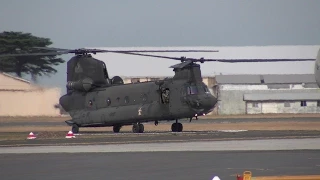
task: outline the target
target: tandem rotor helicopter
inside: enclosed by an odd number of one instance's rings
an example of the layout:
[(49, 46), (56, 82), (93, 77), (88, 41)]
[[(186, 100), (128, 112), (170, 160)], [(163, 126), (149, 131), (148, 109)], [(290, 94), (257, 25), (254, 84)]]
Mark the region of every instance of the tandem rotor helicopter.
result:
[[(53, 52), (26, 54), (6, 54), (0, 55), (1, 57), (10, 56), (27, 56), (75, 54), (67, 63), (67, 84), (66, 82), (67, 93), (59, 98), (59, 102), (63, 109), (70, 114), (72, 119), (65, 121), (72, 129), (73, 133), (78, 133), (80, 127), (113, 127), (113, 132), (118, 133), (123, 126), (132, 125), (132, 132), (137, 133), (144, 133), (144, 122), (154, 122), (156, 126), (160, 121), (175, 121), (171, 127), (171, 132), (179, 132), (183, 131), (183, 125), (177, 120), (187, 118), (191, 121), (194, 118), (210, 113), (213, 109), (218, 101), (216, 97), (210, 93), (209, 88), (202, 81), (201, 71), (199, 63), (212, 61), (232, 63), (249, 62), (270, 62), (293, 61), (313, 61), (316, 59), (211, 59), (161, 56), (141, 53), (162, 52), (219, 52), (215, 50), (160, 50), (156, 51), (144, 50), (122, 51), (91, 49), (66, 49), (39, 47), (34, 48), (52, 51)], [(106, 63), (91, 56), (96, 53), (116, 53), (132, 55), (171, 59), (182, 62), (171, 66), (174, 72), (173, 78), (166, 78), (162, 80), (125, 84), (120, 76), (115, 76), (111, 78), (108, 73)]]

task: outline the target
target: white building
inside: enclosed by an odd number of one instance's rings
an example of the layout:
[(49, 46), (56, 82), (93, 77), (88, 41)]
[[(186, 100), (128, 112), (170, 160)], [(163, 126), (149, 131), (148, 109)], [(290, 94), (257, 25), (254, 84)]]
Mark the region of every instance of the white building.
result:
[(0, 116), (60, 116), (60, 110), (54, 106), (59, 103), (60, 93), (60, 88), (43, 88), (35, 85), (24, 79), (12, 76), (6, 73), (0, 72)]
[(316, 84), (315, 79), (313, 74), (301, 74), (279, 75), (272, 75), (217, 75), (216, 77), (217, 85), (215, 90), (218, 95), (220, 101), (218, 103), (217, 109), (218, 114), (248, 114), (271, 113), (320, 113), (320, 91)]

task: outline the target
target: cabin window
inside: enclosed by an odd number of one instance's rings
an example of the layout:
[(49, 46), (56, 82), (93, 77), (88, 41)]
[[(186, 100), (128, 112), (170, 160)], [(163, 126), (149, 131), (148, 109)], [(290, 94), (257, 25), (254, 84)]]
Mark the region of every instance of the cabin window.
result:
[(170, 100), (170, 91), (167, 87), (166, 89), (163, 89), (161, 93), (161, 100), (163, 104), (168, 104)]
[(127, 96), (125, 96), (124, 101), (126, 104), (129, 103), (129, 97)]
[(106, 102), (108, 106), (111, 105), (111, 99), (109, 98), (107, 98)]
[(188, 90), (188, 94), (197, 94), (198, 92), (197, 86), (189, 86), (187, 90)]
[(146, 94), (142, 94), (141, 97), (143, 102), (147, 101), (147, 95)]

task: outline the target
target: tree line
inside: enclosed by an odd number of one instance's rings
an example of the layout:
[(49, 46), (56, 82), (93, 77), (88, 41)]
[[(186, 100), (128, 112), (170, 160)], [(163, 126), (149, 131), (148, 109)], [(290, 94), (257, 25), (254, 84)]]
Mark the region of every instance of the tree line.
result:
[[(62, 58), (55, 56), (49, 55), (51, 56), (20, 56), (0, 57), (0, 72), (13, 73), (19, 77), (23, 77), (25, 75), (30, 75), (34, 81), (40, 76), (44, 75), (49, 76), (56, 73), (58, 71), (53, 67), (65, 62)], [(4, 31), (0, 33), (0, 54), (19, 54), (49, 52), (45, 50), (41, 50), (32, 48), (33, 47), (47, 47), (53, 43), (49, 38), (39, 37), (35, 36), (30, 33), (19, 32), (9, 31)]]

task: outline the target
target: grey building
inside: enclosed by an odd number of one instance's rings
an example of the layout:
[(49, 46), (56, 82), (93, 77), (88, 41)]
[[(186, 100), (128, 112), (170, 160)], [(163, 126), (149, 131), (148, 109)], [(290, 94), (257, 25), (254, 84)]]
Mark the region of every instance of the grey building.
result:
[(219, 100), (215, 112), (222, 115), (237, 114), (248, 114), (271, 113), (316, 113), (320, 112), (320, 90), (317, 86), (313, 74), (300, 74), (278, 75), (273, 74), (271, 75), (219, 75), (215, 76), (216, 82), (214, 89), (214, 93), (218, 96)]

